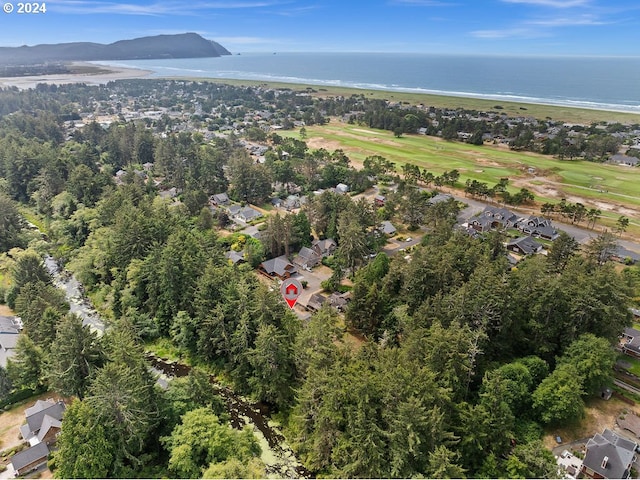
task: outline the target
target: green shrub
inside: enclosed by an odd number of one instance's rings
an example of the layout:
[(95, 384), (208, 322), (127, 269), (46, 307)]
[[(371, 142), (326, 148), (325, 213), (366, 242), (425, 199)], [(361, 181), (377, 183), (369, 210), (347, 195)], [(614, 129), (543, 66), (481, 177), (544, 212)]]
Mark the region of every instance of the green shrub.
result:
[(25, 389), (14, 392), (4, 398), (0, 403), (0, 408), (6, 410), (6, 407), (10, 406), (21, 401), (29, 398), (33, 396), (45, 392), (42, 388), (38, 390)]

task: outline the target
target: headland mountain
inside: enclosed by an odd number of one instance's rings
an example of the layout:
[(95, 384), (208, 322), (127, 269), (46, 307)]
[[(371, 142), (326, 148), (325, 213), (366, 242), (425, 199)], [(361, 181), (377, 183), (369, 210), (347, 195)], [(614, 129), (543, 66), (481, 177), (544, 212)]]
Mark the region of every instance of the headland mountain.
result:
[(224, 55), (232, 55), (229, 51), (217, 42), (206, 39), (195, 33), (186, 33), (182, 34), (149, 36), (128, 40), (123, 40), (108, 44), (81, 42), (12, 47), (0, 47), (0, 65), (31, 65), (60, 62), (86, 61), (160, 59), (218, 57)]

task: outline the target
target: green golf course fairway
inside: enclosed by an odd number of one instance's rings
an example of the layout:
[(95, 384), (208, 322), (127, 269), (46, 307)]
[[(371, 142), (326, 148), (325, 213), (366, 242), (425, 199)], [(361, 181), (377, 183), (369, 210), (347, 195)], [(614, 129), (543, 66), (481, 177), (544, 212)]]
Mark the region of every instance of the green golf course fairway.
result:
[[(571, 202), (582, 202), (586, 207), (602, 209), (602, 215), (614, 221), (621, 215), (628, 216), (634, 224), (640, 216), (640, 169), (621, 166), (574, 160), (561, 160), (548, 156), (527, 152), (514, 152), (503, 146), (486, 145), (478, 146), (419, 135), (406, 135), (396, 138), (391, 132), (343, 123), (333, 119), (325, 126), (306, 126), (306, 142), (311, 148), (342, 149), (355, 164), (361, 163), (367, 156), (380, 155), (394, 162), (400, 167), (406, 163), (414, 164), (437, 175), (456, 168), (461, 174), (457, 187), (462, 189), (467, 179), (474, 179), (492, 186), (503, 176), (510, 179), (509, 192), (514, 193), (524, 186), (534, 192), (537, 202), (559, 202), (562, 197)], [(281, 135), (299, 138), (299, 131), (280, 131)], [(603, 219), (602, 224), (614, 224)]]

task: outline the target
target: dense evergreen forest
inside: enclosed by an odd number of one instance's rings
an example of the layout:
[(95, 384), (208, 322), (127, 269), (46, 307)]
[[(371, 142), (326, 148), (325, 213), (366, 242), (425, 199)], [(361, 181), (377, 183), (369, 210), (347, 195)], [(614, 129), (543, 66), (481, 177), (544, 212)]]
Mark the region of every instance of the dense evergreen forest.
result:
[[(0, 394), (49, 389), (72, 399), (51, 465), (57, 478), (151, 477), (200, 478), (263, 478), (259, 446), (250, 431), (232, 430), (221, 401), (210, 389), (207, 373), (216, 373), (237, 392), (269, 404), (283, 424), (286, 436), (306, 467), (318, 475), (343, 478), (462, 477), (556, 478), (555, 458), (541, 443), (544, 427), (565, 425), (582, 417), (586, 400), (612, 381), (613, 343), (631, 320), (628, 308), (640, 281), (635, 269), (616, 270), (602, 255), (612, 238), (599, 237), (581, 251), (574, 239), (562, 234), (546, 256), (532, 256), (509, 269), (500, 232), (476, 239), (452, 227), (459, 207), (452, 202), (430, 207), (428, 197), (399, 177), (399, 190), (382, 209), (329, 191), (314, 196), (297, 214), (269, 215), (259, 240), (221, 230), (230, 220), (209, 208), (209, 196), (224, 192), (239, 203), (265, 204), (274, 192), (284, 198), (295, 189), (308, 192), (346, 182), (359, 192), (374, 179), (396, 174), (383, 157), (368, 158), (362, 170), (355, 169), (343, 151), (310, 150), (304, 142), (265, 133), (256, 122), (245, 125), (244, 134), (270, 145), (263, 164), (255, 161), (235, 133), (207, 138), (206, 129), (183, 129), (177, 115), (131, 121), (124, 118), (125, 102), (140, 111), (161, 105), (172, 112), (192, 111), (191, 121), (203, 127), (204, 112), (216, 112), (214, 131), (271, 106), (274, 113), (293, 125), (297, 118), (321, 122), (337, 112), (338, 100), (319, 101), (291, 93), (180, 82), (120, 82), (101, 87), (72, 86), (0, 91), (0, 293), (25, 323), (16, 355), (0, 373)], [(303, 322), (281, 302), (277, 289), (261, 280), (253, 268), (263, 260), (309, 245), (313, 235), (338, 242), (327, 290), (343, 289), (345, 276), (350, 277), (352, 299), (343, 316), (327, 305)], [(80, 280), (108, 323), (107, 333), (99, 337), (68, 311), (63, 294), (54, 287), (41, 259), (50, 253)], [(411, 226), (429, 225), (429, 232), (409, 256), (379, 253), (382, 242), (375, 225), (391, 217)], [(157, 385), (145, 357), (145, 349), (167, 344), (195, 369), (187, 378), (173, 380), (165, 391)], [(121, 118), (105, 127), (93, 122), (73, 125), (88, 112), (110, 109)], [(233, 266), (223, 254), (242, 243), (248, 263)], [(20, 211), (41, 228), (44, 237), (30, 229)], [(343, 101), (342, 113), (356, 109), (357, 99)], [(361, 333), (364, 342), (346, 341), (351, 332)], [(180, 201), (160, 195), (174, 187)], [(366, 121), (379, 127), (373, 111)]]

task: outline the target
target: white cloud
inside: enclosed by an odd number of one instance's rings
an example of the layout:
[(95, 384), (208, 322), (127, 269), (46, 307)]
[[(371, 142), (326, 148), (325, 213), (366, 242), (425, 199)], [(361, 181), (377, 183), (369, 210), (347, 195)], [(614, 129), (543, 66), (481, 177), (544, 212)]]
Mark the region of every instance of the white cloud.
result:
[(444, 7), (457, 5), (457, 3), (450, 2), (438, 0), (393, 0), (392, 3), (394, 4), (414, 6), (425, 6)]
[(205, 10), (239, 9), (271, 7), (282, 3), (277, 1), (238, 1), (216, 2), (201, 2), (159, 1), (147, 4), (121, 3), (101, 1), (93, 2), (81, 0), (50, 0), (47, 2), (50, 10), (70, 14), (110, 14), (159, 16), (164, 15), (194, 15)]
[(575, 7), (586, 6), (591, 3), (591, 0), (501, 0), (506, 3), (525, 4), (557, 8), (571, 8)]
[(604, 25), (608, 23), (600, 20), (596, 17), (591, 15), (582, 15), (584, 16), (572, 17), (561, 17), (528, 21), (527, 24), (548, 27), (579, 26)]
[(525, 28), (509, 28), (505, 29), (498, 29), (478, 30), (470, 32), (470, 35), (476, 38), (485, 39), (494, 39), (517, 38), (536, 38), (546, 36), (545, 33), (537, 30)]

